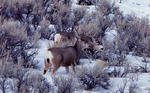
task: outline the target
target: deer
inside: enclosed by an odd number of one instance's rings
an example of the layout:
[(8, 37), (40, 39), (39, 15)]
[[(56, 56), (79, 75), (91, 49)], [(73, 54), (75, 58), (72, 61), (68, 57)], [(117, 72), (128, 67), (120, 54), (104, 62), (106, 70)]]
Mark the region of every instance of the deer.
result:
[(54, 47), (63, 47), (70, 46), (74, 46), (77, 40), (77, 39), (74, 32), (57, 32), (54, 37)]
[[(76, 35), (75, 34), (77, 33), (71, 32), (57, 32), (54, 37), (54, 47), (63, 47), (70, 46), (74, 46), (76, 41), (77, 41)], [(102, 48), (102, 43), (100, 43), (100, 44), (96, 42), (96, 41), (93, 37), (85, 35), (86, 34), (79, 34), (81, 35), (78, 34), (81, 40), (88, 44), (89, 44), (89, 48), (91, 49), (98, 50), (102, 50), (103, 46)]]
[(74, 46), (58, 47), (49, 48), (48, 51), (47, 56), (48, 54), (47, 59), (46, 57), (44, 64), (45, 62), (45, 66), (43, 74), (45, 74), (48, 70), (50, 67), (52, 75), (54, 75), (57, 70), (58, 70), (60, 66), (64, 66), (65, 67), (67, 72), (69, 72), (69, 67), (70, 65), (75, 73), (75, 65), (78, 60), (79, 60), (81, 52), (86, 48), (89, 47), (88, 44), (85, 43), (78, 37), (76, 42)]
[[(54, 37), (54, 47), (63, 47), (70, 46), (74, 46), (76, 41), (77, 41), (77, 36), (76, 38), (77, 34), (79, 38), (80, 36), (81, 41), (83, 41), (85, 43), (89, 45), (89, 47), (84, 49), (80, 55), (80, 58), (89, 58), (89, 57), (87, 53), (88, 52), (93, 55), (95, 51), (99, 51), (103, 50), (103, 47), (101, 42), (100, 44), (91, 36), (89, 36), (84, 33), (80, 34), (76, 31), (72, 32), (57, 32)], [(78, 65), (80, 64), (79, 59), (78, 60), (76, 63)], [(84, 52), (85, 51), (87, 52)]]
[(44, 73), (43, 71), (44, 75), (47, 71), (49, 67), (50, 68), (51, 66), (52, 70), (51, 73), (54, 74), (60, 66), (65, 66), (66, 68), (67, 73), (68, 71), (68, 67), (71, 65), (74, 71), (74, 66), (78, 64), (79, 64), (79, 60), (81, 57), (82, 52), (86, 49), (89, 48), (94, 48), (94, 50), (97, 45), (98, 47), (98, 43), (96, 43), (94, 39), (92, 37), (84, 35), (85, 34), (80, 34), (80, 35), (75, 31), (73, 32), (57, 32), (54, 37), (54, 48), (50, 48), (49, 47), (48, 52), (47, 54), (52, 57), (51, 58), (47, 57), (45, 60), (45, 64)]

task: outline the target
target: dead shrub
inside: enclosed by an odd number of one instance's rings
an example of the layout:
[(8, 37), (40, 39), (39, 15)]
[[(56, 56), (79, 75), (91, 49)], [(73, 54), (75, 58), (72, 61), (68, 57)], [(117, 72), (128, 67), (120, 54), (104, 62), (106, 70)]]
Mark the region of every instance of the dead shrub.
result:
[[(30, 74), (30, 70), (26, 68), (23, 67), (23, 66), (15, 64), (8, 62), (4, 62), (5, 64), (0, 69), (0, 78), (1, 76), (0, 82), (0, 86), (2, 87), (0, 87), (3, 91), (3, 92), (7, 93), (4, 91), (6, 90), (8, 85), (12, 87), (14, 87), (14, 89), (12, 89), (13, 92), (18, 93), (24, 93), (22, 92), (29, 93), (33, 93), (31, 92), (40, 93), (49, 93), (52, 89), (52, 87), (51, 86), (43, 76), (38, 74), (36, 75), (32, 75), (33, 73)], [(10, 79), (13, 80), (13, 84), (11, 86), (10, 83), (6, 83), (8, 79), (9, 81)]]
[(71, 27), (72, 23), (71, 25), (71, 17), (70, 19), (71, 13), (70, 8), (71, 7), (67, 6), (61, 2), (54, 2), (51, 7), (51, 11), (49, 13), (51, 14), (47, 14), (48, 21), (49, 19), (51, 23), (58, 26), (58, 31), (64, 31), (68, 28)]
[(119, 86), (118, 90), (114, 93), (125, 93), (126, 87), (127, 89), (128, 80), (126, 79), (124, 80), (123, 81), (123, 85), (121, 86)]
[(14, 86), (17, 86), (14, 88), (18, 89), (15, 91), (18, 93), (20, 93), (21, 89), (22, 86), (26, 79), (28, 69), (25, 69), (19, 65), (18, 65), (8, 62), (8, 59), (5, 63), (4, 61), (3, 67), (0, 68), (0, 76), (3, 81), (2, 82), (3, 89), (4, 93), (7, 88), (7, 87), (3, 87), (6, 86), (8, 85), (4, 82), (7, 81), (9, 79), (15, 79), (19, 82), (15, 83), (18, 84)]
[(100, 71), (102, 70), (97, 67), (94, 67), (90, 69), (88, 68), (90, 67), (85, 67), (81, 68), (81, 69), (77, 71), (76, 76), (78, 80), (81, 85), (81, 87), (82, 85), (84, 89), (89, 90), (90, 90), (98, 86), (100, 86), (106, 89), (108, 89), (109, 84), (109, 80), (108, 75), (104, 72)]
[(79, 34), (83, 34), (87, 36), (90, 36), (101, 42), (103, 40), (101, 40), (104, 36), (106, 29), (110, 27), (111, 25), (111, 19), (110, 21), (109, 17), (105, 17), (98, 12), (90, 15), (88, 15), (84, 16), (84, 21), (80, 24), (79, 24), (78, 28), (78, 32)]
[(145, 56), (143, 55), (149, 56), (150, 49), (149, 48), (149, 42), (148, 42), (150, 38), (149, 33), (150, 35), (150, 28), (148, 24), (150, 23), (145, 18), (141, 19), (138, 18), (134, 16), (129, 16), (127, 17), (123, 20), (117, 22), (118, 32), (119, 33), (118, 37), (117, 41), (118, 39), (118, 48), (119, 46), (120, 50), (124, 50), (128, 52), (134, 52), (134, 54), (140, 56)]
[(90, 21), (89, 23), (81, 24), (79, 25), (78, 29), (78, 33), (81, 35), (90, 36), (94, 36), (98, 33), (99, 29), (97, 28), (99, 28), (97, 23), (95, 22)]
[(99, 29), (100, 29), (98, 33), (96, 35), (97, 40), (100, 42), (102, 42), (102, 40), (104, 36), (107, 29), (108, 28), (111, 26), (112, 22), (112, 19), (111, 21), (109, 17), (105, 17), (101, 15), (98, 15), (97, 18), (98, 21), (99, 19), (98, 23)]
[(23, 86), (22, 89), (23, 90), (30, 93), (34, 92), (35, 93), (49, 93), (53, 91), (52, 87), (42, 75), (32, 75), (28, 76), (28, 77), (26, 81), (25, 81)]
[(57, 90), (57, 93), (74, 93), (75, 89), (75, 84), (74, 86), (73, 78), (72, 77), (58, 76), (59, 77), (54, 77), (54, 83), (57, 88), (56, 92)]
[(138, 71), (141, 72), (147, 73), (150, 72), (150, 70), (148, 66), (149, 62), (150, 64), (150, 60), (148, 60), (145, 56), (144, 59), (141, 61), (145, 64), (142, 66), (140, 66)]
[[(77, 32), (82, 36), (87, 36), (91, 38), (92, 40), (92, 42), (96, 42), (102, 44), (104, 36), (105, 36), (105, 33), (108, 27), (109, 28), (111, 26), (112, 20), (108, 17), (106, 17), (102, 15), (98, 12), (90, 15), (83, 16), (85, 17), (80, 21), (82, 21), (77, 27)], [(94, 58), (98, 55), (95, 54), (97, 54), (96, 52), (101, 50), (96, 50), (96, 51), (92, 49), (88, 49), (90, 50), (86, 51), (87, 54), (93, 58)]]
[(56, 25), (56, 29), (58, 32), (61, 31), (66, 31), (70, 30), (68, 31), (73, 31), (75, 26), (77, 25), (80, 20), (84, 17), (85, 9), (81, 9), (77, 8), (79, 9), (73, 9), (72, 11), (71, 6), (66, 6), (68, 5), (61, 3), (63, 2), (56, 2), (58, 1), (54, 2), (49, 6), (51, 6), (51, 10), (46, 14), (46, 19), (48, 19), (51, 23), (52, 24)]
[(137, 84), (133, 82), (129, 85), (129, 93), (137, 93), (139, 88)]
[(30, 48), (31, 49), (33, 48), (35, 43), (38, 40), (39, 36), (37, 32), (34, 36), (32, 36), (28, 37), (27, 34), (26, 27), (25, 25), (18, 22), (18, 23), (15, 21), (4, 21), (4, 22), (1, 27), (0, 30), (1, 37), (0, 38), (3, 44), (4, 42), (5, 44), (5, 48), (3, 49), (7, 52), (8, 50), (10, 54), (9, 55), (12, 59), (14, 63), (19, 63), (18, 57), (19, 59), (20, 57), (22, 62), (21, 64), (25, 67), (35, 67), (35, 65), (33, 65), (34, 54), (36, 54), (36, 51), (32, 52), (31, 52)]
[(50, 21), (49, 21), (45, 18), (43, 18), (43, 19), (40, 23), (39, 25), (41, 26), (37, 29), (38, 33), (39, 31), (41, 35), (40, 38), (43, 39), (41, 38), (48, 39), (52, 39), (52, 34), (56, 32), (55, 25), (51, 25), (50, 27)]
[(73, 22), (75, 23), (72, 23), (76, 26), (80, 24), (82, 24), (82, 18), (83, 20), (86, 14), (86, 8), (77, 8), (72, 11), (73, 13)]
[(53, 0), (53, 2), (60, 2), (68, 6), (72, 5), (71, 4), (71, 0)]
[(120, 66), (115, 66), (111, 72), (109, 72), (109, 76), (114, 77), (126, 77), (131, 71), (130, 70), (130, 66), (128, 65), (123, 66), (125, 67), (122, 66), (118, 67)]
[(110, 65), (115, 66), (123, 66), (125, 64), (126, 52), (118, 50), (119, 49), (113, 49), (115, 50), (111, 50), (107, 51), (107, 58), (109, 59), (110, 63)]
[(32, 24), (36, 27), (38, 24), (39, 26), (39, 23), (41, 19), (41, 18), (45, 11), (44, 10), (44, 6), (42, 6), (44, 2), (43, 0), (10, 0), (12, 1), (6, 0), (2, 0), (1, 7), (1, 14), (0, 14), (2, 17), (2, 21), (4, 21), (6, 19), (11, 19), (18, 20), (18, 21)]
[(0, 88), (3, 93), (6, 93), (6, 87), (7, 87), (5, 83), (7, 79), (5, 77), (4, 79), (0, 79)]
[(103, 16), (108, 16), (109, 14), (113, 14), (114, 10), (116, 7), (114, 1), (113, 3), (108, 0), (100, 0), (97, 5), (97, 10), (101, 13), (102, 13)]
[(81, 5), (94, 5), (99, 1), (97, 0), (78, 0), (78, 4)]

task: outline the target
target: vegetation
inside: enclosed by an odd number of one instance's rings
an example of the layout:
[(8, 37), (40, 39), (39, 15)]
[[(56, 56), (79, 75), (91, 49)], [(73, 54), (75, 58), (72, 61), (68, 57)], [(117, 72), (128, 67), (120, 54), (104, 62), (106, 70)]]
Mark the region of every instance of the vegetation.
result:
[[(37, 70), (37, 62), (34, 62), (34, 59), (37, 52), (36, 44), (39, 39), (44, 39), (53, 40), (55, 32), (65, 31), (67, 32), (76, 31), (80, 34), (84, 34), (91, 37), (95, 39), (97, 43), (103, 44), (104, 50), (102, 51), (98, 50), (86, 51), (85, 53), (92, 57), (90, 58), (106, 59), (110, 62), (109, 66), (125, 66), (125, 71), (122, 72), (115, 69), (110, 73), (102, 73), (98, 72), (98, 69), (92, 69), (82, 68), (81, 71), (77, 71), (75, 79), (76, 78), (80, 84), (81, 83), (86, 90), (95, 88), (96, 86), (100, 86), (107, 89), (109, 85), (109, 76), (120, 77), (124, 77), (130, 72), (149, 72), (147, 65), (150, 62), (145, 58), (150, 56), (150, 30), (149, 21), (146, 17), (141, 19), (133, 15), (123, 16), (118, 7), (115, 6), (115, 3), (111, 3), (107, 0), (78, 0), (79, 8), (72, 8), (72, 4), (71, 0), (0, 0), (0, 89), (3, 93), (7, 93), (8, 90), (14, 91), (14, 93), (47, 93), (51, 92), (56, 89), (41, 75), (31, 75), (32, 70)], [(55, 82), (55, 86), (57, 87), (57, 93), (73, 93), (78, 87), (78, 83), (74, 86), (74, 81), (70, 78), (66, 79), (63, 77), (54, 78)], [(138, 68), (131, 68), (131, 71), (126, 63), (125, 58), (127, 54), (132, 53), (137, 56), (144, 57), (146, 65), (142, 67)], [(117, 35), (113, 42), (108, 42), (105, 36), (107, 31), (115, 30), (117, 31)], [(85, 8), (90, 6), (95, 6), (95, 12), (91, 13)], [(137, 87), (134, 83), (130, 88), (131, 93), (135, 93), (131, 89)], [(120, 88), (119, 91), (123, 93), (124, 88)]]

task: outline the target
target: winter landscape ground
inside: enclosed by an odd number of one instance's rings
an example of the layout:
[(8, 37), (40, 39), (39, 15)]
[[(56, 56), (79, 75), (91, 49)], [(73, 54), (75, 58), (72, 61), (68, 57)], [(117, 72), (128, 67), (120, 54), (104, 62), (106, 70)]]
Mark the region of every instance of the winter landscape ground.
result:
[[(150, 27), (149, 23), (150, 15), (150, 0), (9, 0), (0, 0), (0, 21), (1, 19), (0, 28), (0, 93), (150, 93)], [(81, 57), (79, 64), (75, 66), (76, 69), (75, 74), (72, 70), (67, 73), (64, 67), (60, 67), (57, 71), (55, 75), (52, 75), (49, 70), (46, 74), (43, 74), (44, 66), (44, 61), (47, 56), (47, 49), (53, 47), (54, 41), (54, 37), (57, 32), (66, 31), (64, 32), (73, 31), (76, 26), (79, 28), (77, 30), (79, 34), (84, 34), (93, 38), (97, 42), (101, 42), (103, 46), (103, 50), (98, 49), (93, 52), (85, 51), (86, 57)], [(101, 64), (106, 57), (108, 59), (107, 64), (104, 68)]]

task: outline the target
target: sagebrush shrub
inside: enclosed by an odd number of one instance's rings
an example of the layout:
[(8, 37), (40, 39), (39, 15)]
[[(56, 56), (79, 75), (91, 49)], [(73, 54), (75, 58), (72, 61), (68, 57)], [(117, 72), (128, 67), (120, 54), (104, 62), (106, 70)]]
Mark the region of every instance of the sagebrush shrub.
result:
[[(34, 92), (39, 93), (48, 93), (52, 91), (52, 87), (51, 86), (43, 76), (38, 74), (38, 72), (36, 75), (32, 75), (34, 74), (30, 72), (32, 71), (27, 68), (24, 68), (23, 66), (11, 63), (6, 61), (0, 69), (0, 78), (1, 76), (0, 83), (0, 87), (4, 93), (7, 88), (7, 86), (10, 86), (15, 88), (11, 90), (16, 93), (18, 93), (27, 92), (25, 93), (30, 93)], [(13, 80), (12, 85), (9, 84), (11, 83), (7, 83), (7, 80)]]
[(75, 84), (74, 86), (73, 78), (71, 77), (59, 76), (54, 78), (54, 83), (57, 88), (56, 92), (57, 90), (57, 93), (74, 93), (75, 89)]
[(39, 34), (37, 33), (36, 33), (32, 36), (28, 36), (27, 34), (26, 27), (25, 25), (18, 22), (16, 21), (11, 20), (7, 21), (4, 21), (4, 22), (0, 28), (0, 36), (1, 34), (0, 40), (3, 42), (0, 42), (5, 44), (5, 46), (3, 50), (6, 50), (4, 51), (9, 52), (9, 56), (12, 58), (14, 63), (19, 63), (18, 58), (21, 58), (23, 60), (21, 64), (25, 67), (29, 67), (36, 66), (31, 63), (34, 63), (30, 60), (33, 60), (34, 56), (35, 53), (36, 55), (36, 51), (29, 53), (30, 49), (31, 49), (35, 46), (34, 45), (39, 38)]
[(89, 90), (95, 88), (96, 86), (100, 86), (106, 89), (108, 89), (109, 83), (109, 79), (106, 73), (101, 72), (101, 70), (99, 68), (95, 67), (93, 68), (85, 67), (83, 68), (78, 71), (77, 70), (76, 76), (80, 84), (81, 83), (82, 84), (84, 89)]
[(119, 34), (117, 39), (118, 43), (118, 45), (119, 49), (124, 51), (131, 52), (131, 51), (135, 53), (134, 54), (141, 56), (146, 55), (144, 56), (149, 56), (149, 51), (150, 51), (149, 47), (149, 43), (148, 41), (150, 37), (149, 35), (150, 33), (150, 26), (148, 25), (149, 23), (146, 18), (140, 19), (134, 16), (129, 16), (127, 17), (123, 20), (121, 20), (117, 22), (118, 32)]
[(30, 93), (33, 91), (36, 93), (49, 93), (53, 91), (52, 87), (49, 82), (46, 81), (48, 80), (41, 75), (36, 74), (38, 75), (34, 75), (28, 76), (28, 77), (26, 81), (23, 86), (23, 89), (26, 91), (30, 91)]
[(97, 8), (100, 13), (102, 13), (103, 16), (107, 16), (115, 11), (113, 10), (116, 9), (115, 3), (109, 2), (109, 0), (100, 0), (97, 5)]

